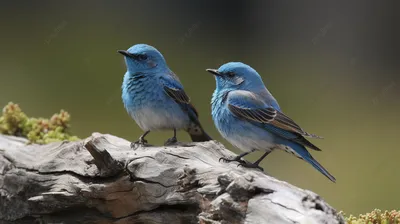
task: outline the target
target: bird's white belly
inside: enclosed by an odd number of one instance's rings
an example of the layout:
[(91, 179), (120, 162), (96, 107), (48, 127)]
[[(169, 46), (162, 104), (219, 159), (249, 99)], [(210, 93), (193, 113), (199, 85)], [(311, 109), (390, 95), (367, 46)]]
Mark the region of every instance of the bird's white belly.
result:
[(129, 111), (129, 113), (136, 122), (141, 129), (145, 131), (165, 130), (176, 129), (186, 129), (189, 123), (186, 115), (182, 113), (171, 113), (167, 110), (156, 110), (147, 108), (145, 109), (136, 110), (132, 111)]
[(277, 145), (271, 141), (273, 140), (268, 138), (262, 139), (261, 139), (257, 137), (252, 137), (244, 135), (236, 134), (238, 135), (228, 136), (224, 136), (231, 144), (243, 151), (246, 152), (258, 150), (263, 151), (268, 151), (273, 150), (276, 146)]

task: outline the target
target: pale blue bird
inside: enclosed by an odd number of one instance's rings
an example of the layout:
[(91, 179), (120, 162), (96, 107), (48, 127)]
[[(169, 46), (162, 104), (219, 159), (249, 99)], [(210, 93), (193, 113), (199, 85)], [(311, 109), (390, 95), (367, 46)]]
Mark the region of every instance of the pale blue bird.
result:
[[(212, 116), (216, 127), (224, 138), (244, 152), (238, 156), (232, 159), (224, 158), (220, 158), (228, 162), (237, 161), (243, 166), (263, 169), (258, 165), (269, 153), (275, 149), (284, 150), (309, 163), (316, 169), (332, 181), (337, 181), (324, 167), (317, 162), (307, 150), (306, 147), (319, 151), (321, 150), (304, 137), (321, 138), (317, 136), (306, 132), (290, 118), (282, 113), (278, 103), (265, 86), (260, 76), (254, 69), (247, 65), (240, 62), (231, 62), (221, 66), (218, 70), (212, 69), (206, 69), (216, 77), (216, 88), (212, 98)], [(256, 162), (249, 164), (243, 161), (242, 157), (257, 150), (266, 152)]]
[(125, 107), (130, 116), (135, 120), (138, 125), (145, 133), (137, 141), (131, 144), (132, 148), (136, 144), (145, 145), (147, 142), (145, 137), (150, 131), (165, 130), (174, 130), (174, 136), (167, 140), (166, 144), (171, 144), (176, 142), (176, 130), (184, 130), (188, 132), (193, 142), (212, 140), (203, 129), (198, 119), (198, 115), (189, 98), (184, 91), (183, 87), (178, 78), (169, 68), (163, 56), (158, 50), (151, 46), (144, 44), (137, 44), (126, 50), (119, 50), (118, 52), (125, 56), (127, 71), (124, 76), (122, 87), (122, 99)]

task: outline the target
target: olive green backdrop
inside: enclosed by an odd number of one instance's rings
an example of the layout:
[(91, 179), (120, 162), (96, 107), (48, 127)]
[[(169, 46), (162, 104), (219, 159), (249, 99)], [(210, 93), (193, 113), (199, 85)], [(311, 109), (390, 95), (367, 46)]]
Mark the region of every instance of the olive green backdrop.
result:
[[(0, 106), (10, 101), (18, 103), (29, 116), (48, 117), (63, 108), (72, 114), (72, 132), (84, 139), (93, 132), (109, 133), (135, 141), (142, 132), (126, 113), (120, 99), (120, 88), (125, 68), (123, 58), (116, 51), (138, 43), (145, 43), (155, 46), (164, 54), (170, 67), (180, 78), (200, 114), (201, 121), (210, 135), (235, 152), (240, 152), (223, 140), (214, 127), (210, 113), (210, 99), (215, 86), (214, 78), (204, 70), (208, 68), (216, 68), (227, 61), (242, 61), (252, 66), (260, 73), (269, 89), (279, 101), (283, 110), (306, 130), (326, 138), (312, 141), (324, 151), (311, 153), (338, 179), (334, 185), (309, 165), (284, 152), (275, 152), (261, 163), (267, 173), (277, 178), (318, 193), (337, 209), (353, 214), (364, 213), (374, 208), (387, 209), (399, 209), (400, 170), (399, 129), (400, 118), (398, 52), (398, 20), (391, 16), (396, 15), (394, 2), (359, 1), (330, 3), (326, 1), (242, 1), (197, 2), (172, 1), (0, 1)], [(151, 143), (162, 144), (172, 133), (151, 133), (148, 139)], [(190, 140), (185, 132), (179, 132), (179, 140)], [(262, 153), (254, 153), (248, 160), (255, 160)]]

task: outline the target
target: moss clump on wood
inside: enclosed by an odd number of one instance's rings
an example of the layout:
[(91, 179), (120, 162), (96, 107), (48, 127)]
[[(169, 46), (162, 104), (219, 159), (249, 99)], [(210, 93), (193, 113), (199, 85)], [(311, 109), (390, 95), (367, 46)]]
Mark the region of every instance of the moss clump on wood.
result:
[(52, 142), (61, 141), (65, 140), (72, 141), (79, 140), (79, 138), (70, 134), (68, 130), (69, 128), (70, 116), (68, 112), (62, 110), (58, 113), (54, 114), (50, 119), (40, 118), (29, 118), (21, 109), (18, 104), (10, 102), (3, 108), (2, 115), (0, 118), (0, 133), (10, 135), (26, 137), (31, 142), (29, 143), (46, 144)]
[(352, 215), (346, 218), (346, 223), (349, 224), (400, 224), (400, 211), (393, 210), (391, 211), (386, 211), (382, 212), (381, 210), (377, 209), (376, 209), (371, 212), (364, 215), (359, 215), (359, 217), (356, 217)]

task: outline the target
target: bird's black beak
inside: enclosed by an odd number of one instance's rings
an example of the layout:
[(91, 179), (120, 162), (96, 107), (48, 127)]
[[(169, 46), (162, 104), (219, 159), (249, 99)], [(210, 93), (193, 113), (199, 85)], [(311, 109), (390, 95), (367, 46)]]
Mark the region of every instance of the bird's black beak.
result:
[(127, 51), (125, 50), (118, 50), (117, 52), (127, 57), (134, 58), (135, 56)]
[(217, 71), (219, 70), (213, 69), (206, 69), (206, 71), (211, 73), (212, 74), (216, 76), (223, 76)]

